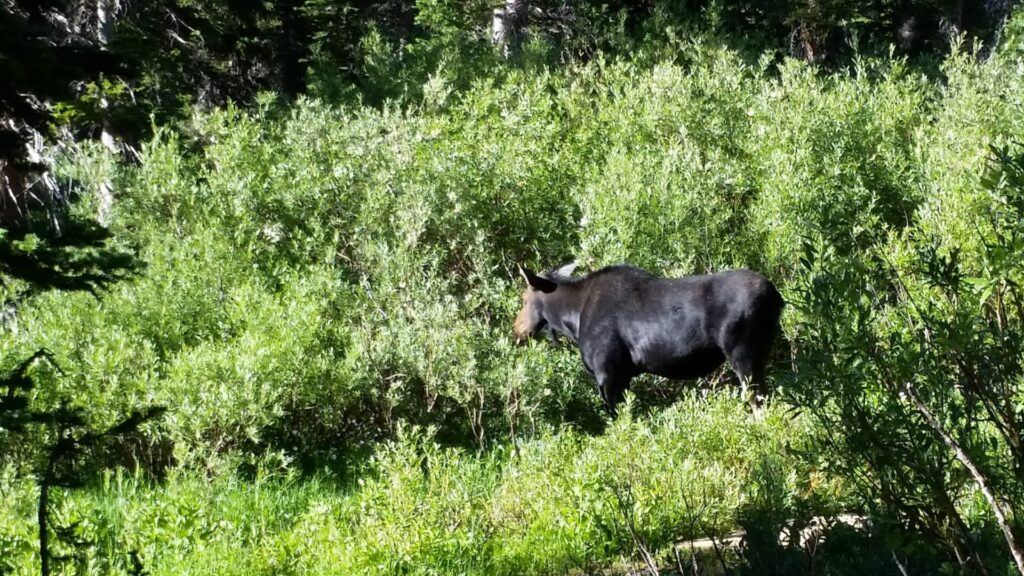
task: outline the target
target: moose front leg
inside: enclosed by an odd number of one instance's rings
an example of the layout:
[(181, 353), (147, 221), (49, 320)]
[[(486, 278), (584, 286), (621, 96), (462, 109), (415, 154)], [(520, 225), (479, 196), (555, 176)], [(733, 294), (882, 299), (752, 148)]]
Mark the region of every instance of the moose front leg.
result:
[(635, 366), (631, 364), (628, 350), (616, 341), (611, 341), (598, 339), (596, 344), (592, 341), (583, 341), (581, 348), (584, 366), (594, 379), (599, 393), (609, 414), (614, 418), (617, 413), (616, 407), (622, 401), (624, 392), (628, 387), (632, 378), (636, 372)]
[(761, 420), (764, 416), (764, 401), (767, 397), (766, 392), (766, 387), (763, 376), (759, 379), (756, 374), (752, 375), (737, 374), (740, 382), (741, 396), (746, 399), (751, 409), (752, 414), (756, 420)]
[(613, 417), (617, 416), (617, 405), (623, 400), (624, 392), (628, 388), (631, 378), (627, 376), (606, 372), (598, 372), (595, 377), (598, 390), (604, 403), (609, 415)]

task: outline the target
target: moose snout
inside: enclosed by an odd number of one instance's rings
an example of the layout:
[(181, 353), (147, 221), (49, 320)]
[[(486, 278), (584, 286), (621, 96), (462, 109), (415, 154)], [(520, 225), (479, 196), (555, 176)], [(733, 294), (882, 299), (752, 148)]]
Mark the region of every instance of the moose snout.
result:
[(522, 346), (526, 344), (530, 337), (530, 326), (525, 311), (521, 311), (516, 317), (513, 326), (513, 330), (512, 330), (516, 346)]

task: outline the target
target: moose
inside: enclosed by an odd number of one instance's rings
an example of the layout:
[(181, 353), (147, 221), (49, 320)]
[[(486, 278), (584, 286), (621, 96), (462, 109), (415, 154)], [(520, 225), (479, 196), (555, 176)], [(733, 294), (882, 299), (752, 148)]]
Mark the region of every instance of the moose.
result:
[(673, 379), (693, 379), (710, 374), (728, 359), (755, 414), (766, 394), (765, 368), (785, 302), (775, 287), (765, 276), (743, 268), (711, 274), (672, 278), (658, 277), (631, 265), (612, 265), (581, 277), (571, 277), (577, 264), (573, 263), (539, 275), (518, 265), (519, 272), (528, 284), (522, 296), (523, 305), (513, 325), (517, 345), (544, 331), (566, 337), (578, 344), (585, 369), (594, 380), (607, 409), (612, 415), (634, 376), (645, 372)]

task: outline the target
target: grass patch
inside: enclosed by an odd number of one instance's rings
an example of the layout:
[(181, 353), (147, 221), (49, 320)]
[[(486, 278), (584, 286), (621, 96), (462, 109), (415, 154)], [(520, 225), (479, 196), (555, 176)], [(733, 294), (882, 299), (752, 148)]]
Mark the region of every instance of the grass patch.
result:
[[(89, 546), (64, 564), (63, 570), (129, 574), (136, 560), (151, 574), (557, 574), (636, 562), (637, 542), (664, 555), (674, 540), (723, 534), (740, 526), (737, 511), (758, 502), (769, 485), (793, 501), (823, 494), (827, 487), (813, 484), (785, 446), (801, 444), (807, 434), (801, 419), (788, 416), (780, 405), (772, 409), (764, 421), (754, 421), (734, 394), (716, 393), (704, 398), (692, 391), (673, 407), (648, 417), (634, 417), (627, 411), (600, 436), (585, 436), (566, 428), (514, 446), (503, 443), (481, 452), (439, 446), (428, 429), (412, 428), (401, 431), (396, 440), (381, 445), (358, 480), (349, 484), (327, 475), (301, 476), (266, 459), (249, 479), (230, 472), (212, 475), (178, 469), (159, 484), (122, 471), (107, 475), (97, 486), (70, 494), (58, 503), (60, 524), (72, 527)], [(32, 530), (32, 491), (23, 485), (0, 523), (28, 538)], [(29, 547), (14, 547), (9, 530), (0, 545), (12, 553), (11, 574), (30, 574), (36, 571)], [(631, 535), (628, 523), (640, 528)]]

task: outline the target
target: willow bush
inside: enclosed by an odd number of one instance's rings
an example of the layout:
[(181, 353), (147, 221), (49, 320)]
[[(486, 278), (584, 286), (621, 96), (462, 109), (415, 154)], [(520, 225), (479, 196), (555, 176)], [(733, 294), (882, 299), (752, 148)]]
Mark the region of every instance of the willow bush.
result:
[[(711, 500), (722, 525), (736, 526), (743, 498), (794, 495), (793, 478), (752, 493), (706, 476), (727, 477), (738, 447), (716, 420), (685, 434), (715, 456), (690, 463), (683, 446), (664, 446), (646, 420), (609, 423), (571, 345), (513, 347), (510, 331), (521, 288), (513, 264), (550, 267), (578, 257), (584, 269), (627, 260), (664, 274), (687, 274), (745, 265), (769, 274), (790, 302), (772, 373), (777, 409), (819, 410), (842, 423), (862, 407), (892, 431), (928, 445), (921, 469), (948, 469), (949, 513), (927, 526), (944, 539), (955, 516), (967, 519), (952, 541), (962, 548), (972, 526), (991, 527), (972, 484), (902, 399), (877, 388), (879, 374), (852, 360), (869, 337), (911, 340), (924, 320), (895, 315), (903, 295), (933, 291), (923, 270), (959, 253), (960, 275), (980, 286), (1010, 277), (990, 246), (1007, 222), (992, 218), (992, 206), (1006, 201), (987, 166), (994, 150), (1024, 139), (1020, 47), (1012, 25), (1005, 48), (983, 63), (966, 47), (948, 59), (937, 83), (899, 59), (865, 59), (828, 75), (797, 61), (751, 60), (710, 42), (678, 41), (685, 57), (651, 66), (603, 57), (564, 71), (506, 69), (504, 76), (455, 91), (443, 65), (432, 76), (420, 105), (346, 108), (311, 99), (284, 106), (265, 94), (256, 110), (221, 109), (196, 113), (181, 129), (158, 129), (136, 166), (115, 163), (96, 150), (67, 155), (64, 173), (95, 182), (110, 178), (118, 191), (111, 226), (149, 264), (144, 275), (96, 297), (49, 294), (23, 310), (0, 346), (3, 358), (23, 357), (45, 345), (64, 371), (37, 366), (37, 405), (55, 405), (68, 396), (104, 423), (140, 405), (167, 405), (166, 417), (148, 426), (127, 462), (163, 462), (187, 470), (257, 469), (268, 456), (285, 467), (343, 466), (351, 456), (416, 425), (432, 430), (428, 443), (484, 450), (479, 460), (437, 447), (438, 476), (418, 477), (416, 442), (379, 448), (376, 479), (361, 491), (363, 522), (348, 542), (381, 547), (361, 560), (385, 573), (435, 561), (455, 572), (466, 566), (526, 566), (535, 573), (597, 565), (645, 540), (656, 548), (713, 521), (692, 516), (696, 486)], [(881, 460), (839, 459), (841, 444), (820, 443), (800, 473), (843, 478), (844, 486), (817, 501), (868, 509), (882, 497), (855, 479)], [(332, 504), (309, 506), (281, 547), (312, 539), (325, 558), (350, 515)], [(613, 503), (624, 495), (622, 481), (637, 491), (631, 508), (641, 532), (627, 536)], [(600, 463), (589, 463), (573, 435), (607, 429)], [(561, 441), (579, 463), (557, 482), (545, 474)], [(762, 446), (740, 458), (777, 458), (778, 437), (743, 437)], [(417, 488), (388, 484), (426, 482), (423, 498), (455, 507), (423, 511), (414, 505)], [(495, 446), (525, 441), (518, 460), (485, 456)], [(520, 513), (479, 496), (498, 494), (525, 504)], [(4, 550), (21, 549), (18, 529), (2, 533)], [(641, 392), (635, 414), (647, 414), (656, 400)], [(399, 540), (410, 524), (423, 529), (419, 540)], [(570, 509), (543, 498), (557, 494), (580, 505)], [(1015, 480), (994, 463), (991, 473), (1009, 486)], [(994, 292), (971, 294), (985, 311)], [(533, 452), (532, 442), (554, 443), (554, 452)], [(958, 400), (940, 406), (956, 423)], [(446, 521), (460, 530), (458, 538), (444, 539)], [(1002, 462), (997, 441), (984, 461)], [(936, 317), (958, 318), (955, 301)], [(922, 527), (896, 524), (901, 538)], [(692, 407), (678, 418), (697, 418), (702, 409)], [(925, 504), (936, 492), (909, 494)], [(937, 258), (913, 256), (928, 247)], [(982, 451), (984, 431), (971, 444)]]
[[(74, 386), (81, 401), (116, 411), (148, 397), (175, 406), (160, 430), (183, 452), (199, 456), (250, 443), (263, 445), (265, 432), (286, 421), (355, 442), (390, 433), (398, 421), (440, 426), (452, 439), (477, 443), (556, 425), (582, 411), (597, 416), (596, 399), (570, 348), (512, 348), (508, 328), (518, 302), (514, 262), (546, 267), (577, 257), (586, 269), (627, 260), (661, 273), (684, 274), (744, 265), (765, 271), (786, 291), (799, 275), (802, 238), (815, 234), (845, 255), (883, 243), (887, 234), (920, 227), (970, 250), (967, 232), (982, 215), (986, 196), (980, 170), (990, 146), (1019, 137), (1016, 80), (997, 71), (1014, 65), (1010, 54), (983, 65), (957, 55), (946, 66), (948, 81), (938, 90), (898, 60), (866, 62), (842, 74), (821, 76), (799, 62), (749, 64), (728, 50), (694, 43), (691, 65), (662, 64), (649, 69), (600, 59), (571, 73), (521, 74), (495, 86), (482, 84), (442, 105), (410, 109), (335, 108), (308, 100), (281, 114), (268, 97), (257, 111), (221, 110), (196, 114), (187, 131), (162, 131), (143, 149), (140, 167), (116, 167), (95, 154), (68, 158), (68, 172), (115, 178), (123, 197), (115, 206), (114, 229), (139, 246), (149, 268), (144, 277), (97, 300), (82, 296), (27, 309), (6, 349), (58, 348), (58, 357), (87, 359), (65, 375), (51, 374), (41, 397)], [(793, 312), (786, 314), (787, 338), (798, 341)]]

